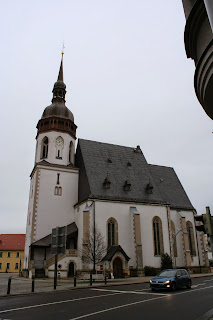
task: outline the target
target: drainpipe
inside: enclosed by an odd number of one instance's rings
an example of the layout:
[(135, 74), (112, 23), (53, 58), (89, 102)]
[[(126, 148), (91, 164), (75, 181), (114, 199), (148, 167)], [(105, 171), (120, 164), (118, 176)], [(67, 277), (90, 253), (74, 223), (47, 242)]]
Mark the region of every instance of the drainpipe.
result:
[(93, 230), (94, 236), (93, 234), (94, 239), (92, 240), (94, 240), (93, 247), (93, 255), (94, 253), (93, 262), (93, 270), (95, 274), (96, 257), (96, 251), (95, 253), (96, 244), (96, 230), (95, 215), (95, 201), (93, 201), (94, 205), (94, 209), (93, 222)]

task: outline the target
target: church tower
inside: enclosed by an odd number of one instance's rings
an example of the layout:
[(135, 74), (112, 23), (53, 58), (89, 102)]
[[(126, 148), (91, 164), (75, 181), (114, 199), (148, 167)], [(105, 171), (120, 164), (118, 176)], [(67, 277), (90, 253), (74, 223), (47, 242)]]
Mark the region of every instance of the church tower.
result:
[(46, 107), (37, 125), (35, 164), (31, 174), (31, 179), (26, 232), (25, 255), (24, 268), (28, 269), (30, 249), (29, 248), (31, 244), (51, 234), (53, 228), (71, 224), (74, 220), (74, 205), (78, 200), (78, 170), (74, 165), (76, 130), (77, 127), (74, 122), (74, 117), (71, 111), (67, 108), (65, 104), (66, 86), (63, 79), (63, 52), (57, 81), (54, 83), (53, 92), (52, 104)]

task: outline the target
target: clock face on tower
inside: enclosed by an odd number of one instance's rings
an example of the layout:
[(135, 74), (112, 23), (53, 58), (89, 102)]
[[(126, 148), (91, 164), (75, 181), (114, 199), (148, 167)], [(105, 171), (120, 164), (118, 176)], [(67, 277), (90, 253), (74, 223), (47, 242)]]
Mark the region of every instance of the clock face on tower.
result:
[(62, 146), (64, 143), (64, 141), (62, 137), (60, 136), (56, 138), (56, 145), (58, 146)]

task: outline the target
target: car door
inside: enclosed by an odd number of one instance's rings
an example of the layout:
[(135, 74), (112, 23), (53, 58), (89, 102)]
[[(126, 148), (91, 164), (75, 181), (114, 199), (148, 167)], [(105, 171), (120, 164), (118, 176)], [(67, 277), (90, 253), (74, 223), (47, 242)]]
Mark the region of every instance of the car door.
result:
[(176, 282), (177, 286), (183, 286), (184, 285), (183, 282), (183, 278), (181, 274), (181, 272), (179, 269), (176, 274)]
[(185, 270), (181, 270), (182, 279), (183, 283), (182, 285), (185, 286), (187, 285), (189, 281), (189, 277), (186, 271)]

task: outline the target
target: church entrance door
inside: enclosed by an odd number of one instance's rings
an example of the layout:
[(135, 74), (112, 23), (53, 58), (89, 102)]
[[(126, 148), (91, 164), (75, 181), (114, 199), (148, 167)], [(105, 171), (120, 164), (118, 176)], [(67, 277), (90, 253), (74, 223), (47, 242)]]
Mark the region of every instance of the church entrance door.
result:
[(118, 257), (113, 261), (113, 272), (114, 278), (122, 278), (123, 276), (122, 260)]
[(74, 275), (74, 263), (72, 262), (70, 262), (68, 272), (68, 277), (73, 277)]

